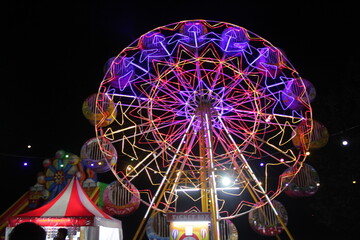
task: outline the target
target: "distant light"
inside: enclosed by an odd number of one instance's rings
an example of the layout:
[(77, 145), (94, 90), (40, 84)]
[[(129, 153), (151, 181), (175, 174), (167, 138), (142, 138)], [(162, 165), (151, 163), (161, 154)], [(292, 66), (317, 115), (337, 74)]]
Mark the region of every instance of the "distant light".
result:
[(280, 162), (284, 162), (284, 159), (282, 158), (281, 157)]
[(26, 162), (23, 163), (24, 166), (28, 166), (28, 163)]
[(29, 150), (32, 146), (31, 145), (27, 145), (27, 147)]
[(262, 168), (264, 165), (264, 163), (261, 162), (260, 165)]
[(348, 145), (348, 141), (347, 140), (343, 140), (342, 143), (343, 146), (347, 146)]
[(310, 154), (310, 152), (308, 150), (306, 153), (306, 156), (309, 156)]
[(357, 183), (356, 180), (353, 180), (352, 183), (355, 184)]
[(65, 166), (62, 164), (60, 164), (60, 167), (63, 168)]

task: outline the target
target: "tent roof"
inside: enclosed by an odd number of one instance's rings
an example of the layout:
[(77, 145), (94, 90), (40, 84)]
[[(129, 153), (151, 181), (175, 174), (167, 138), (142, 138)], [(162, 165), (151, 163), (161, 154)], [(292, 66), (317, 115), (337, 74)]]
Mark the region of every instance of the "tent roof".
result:
[[(25, 213), (12, 217), (9, 221), (10, 225), (13, 226), (25, 219), (29, 220), (38, 218), (47, 219), (51, 218), (56, 219), (74, 219), (73, 223), (80, 221), (75, 221), (75, 219), (92, 219), (92, 224), (96, 224), (93, 222), (98, 222), (100, 218), (104, 222), (118, 222), (118, 224), (114, 224), (121, 226), (121, 222), (118, 220), (113, 218), (105, 213), (96, 206), (90, 199), (81, 186), (77, 178), (75, 176), (68, 184), (62, 192), (58, 194), (58, 196), (46, 204), (41, 207)], [(48, 225), (50, 221), (46, 221)], [(98, 221), (94, 221), (95, 218)]]

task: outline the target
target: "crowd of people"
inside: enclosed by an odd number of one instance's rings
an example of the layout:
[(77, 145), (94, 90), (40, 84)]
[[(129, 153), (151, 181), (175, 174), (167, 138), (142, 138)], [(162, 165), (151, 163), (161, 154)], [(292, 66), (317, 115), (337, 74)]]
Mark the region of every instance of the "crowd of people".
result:
[[(46, 240), (46, 231), (39, 225), (35, 223), (29, 222), (24, 222), (14, 227), (14, 228), (9, 235), (9, 240)], [(65, 240), (68, 233), (67, 229), (65, 228), (59, 228), (56, 235), (53, 240)]]

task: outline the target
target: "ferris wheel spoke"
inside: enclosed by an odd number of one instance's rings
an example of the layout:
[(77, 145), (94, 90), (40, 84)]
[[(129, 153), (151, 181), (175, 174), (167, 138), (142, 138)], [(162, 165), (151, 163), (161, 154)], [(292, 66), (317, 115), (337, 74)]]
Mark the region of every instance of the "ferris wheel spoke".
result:
[[(172, 188), (171, 186), (170, 196), (174, 196), (175, 193), (176, 195), (176, 190), (180, 183), (182, 177), (185, 176), (186, 178), (186, 174), (184, 171), (186, 166), (191, 168), (191, 166), (187, 163), (192, 161), (189, 160), (189, 158), (190, 152), (192, 148), (188, 146), (193, 146), (194, 143), (196, 138), (197, 138), (196, 134), (192, 134), (188, 132), (183, 145), (184, 145), (185, 150), (182, 151), (183, 157), (180, 167), (179, 166)], [(197, 185), (194, 182), (190, 180), (190, 181), (193, 185)], [(169, 204), (171, 203), (171, 199), (170, 198)], [(190, 173), (193, 173), (193, 171), (190, 171)], [(187, 177), (187, 179), (192, 179), (188, 177)]]
[(150, 212), (151, 208), (151, 206), (153, 206), (159, 194), (164, 186), (167, 180), (168, 182), (168, 177), (171, 171), (176, 159), (177, 155), (179, 152), (183, 144), (185, 139), (188, 132), (191, 127), (194, 120), (195, 116), (193, 116), (187, 127), (187, 128), (175, 152), (166, 171), (165, 175), (164, 175), (160, 184), (156, 191), (152, 200), (150, 203), (150, 207), (148, 209), (145, 214), (145, 218), (147, 218), (147, 216)]
[(160, 156), (163, 152), (164, 147), (163, 145), (159, 145), (157, 148), (150, 152), (141, 160), (133, 167), (129, 168), (125, 175), (124, 174), (124, 178), (128, 179), (129, 177), (129, 182), (130, 182), (149, 167), (149, 166), (153, 164), (154, 161), (156, 161), (156, 158)]
[(221, 119), (220, 117), (219, 120), (222, 124), (225, 130), (228, 137), (231, 141), (234, 147), (236, 148), (240, 158), (240, 161), (244, 164), (245, 168), (249, 175), (249, 176), (256, 184), (254, 189), (258, 188), (258, 192), (260, 192), (266, 199), (270, 204), (271, 201), (269, 197), (262, 186), (262, 183), (259, 181), (254, 172), (242, 153), (242, 150), (240, 149), (228, 130)]

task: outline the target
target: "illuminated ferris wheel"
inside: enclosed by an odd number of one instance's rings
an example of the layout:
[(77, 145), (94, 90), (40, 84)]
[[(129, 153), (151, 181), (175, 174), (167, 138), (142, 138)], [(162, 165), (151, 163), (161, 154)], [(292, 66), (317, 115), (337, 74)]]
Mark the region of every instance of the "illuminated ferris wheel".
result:
[[(136, 191), (128, 185), (135, 186), (140, 201), (148, 206), (144, 219), (158, 212), (210, 212), (211, 216), (213, 239), (218, 239), (219, 223), (251, 212), (252, 219), (259, 215), (258, 209), (267, 205), (283, 226), (286, 220), (280, 205), (272, 200), (284, 190), (303, 164), (309, 147), (313, 124), (310, 103), (315, 94), (309, 83), (300, 76), (281, 51), (263, 38), (241, 27), (229, 23), (200, 20), (180, 22), (157, 28), (143, 35), (108, 62), (108, 69), (99, 89), (96, 100), (94, 122), (99, 143), (112, 144), (117, 149), (118, 165), (110, 167), (118, 180), (130, 193)], [(109, 155), (108, 147), (104, 147), (105, 153)], [(125, 167), (122, 161), (131, 163)]]

